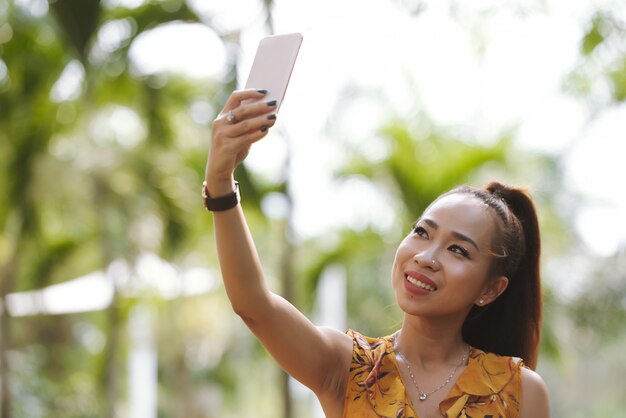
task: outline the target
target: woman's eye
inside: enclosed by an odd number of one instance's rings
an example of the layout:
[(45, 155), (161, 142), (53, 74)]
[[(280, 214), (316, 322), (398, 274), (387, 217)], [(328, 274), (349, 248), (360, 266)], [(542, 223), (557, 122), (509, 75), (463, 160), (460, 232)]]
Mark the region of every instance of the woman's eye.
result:
[(427, 238), (428, 236), (427, 232), (423, 227), (419, 226), (415, 226), (413, 230), (413, 232), (419, 236)]
[(469, 254), (467, 250), (464, 249), (464, 248), (457, 245), (453, 245), (450, 247), (450, 251), (463, 256), (467, 258), (469, 258)]

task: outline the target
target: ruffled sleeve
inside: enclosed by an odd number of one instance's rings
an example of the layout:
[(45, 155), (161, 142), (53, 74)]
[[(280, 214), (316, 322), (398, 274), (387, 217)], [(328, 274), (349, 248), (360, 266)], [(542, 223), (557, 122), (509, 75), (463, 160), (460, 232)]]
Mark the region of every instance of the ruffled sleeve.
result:
[(440, 413), (449, 418), (480, 416), (509, 417), (514, 418), (519, 416), (521, 385), (521, 370), (523, 363), (520, 359), (487, 353), (477, 349), (473, 349), (467, 366), (444, 401), (440, 402)]
[(417, 418), (406, 397), (405, 388), (399, 376), (397, 366), (392, 355), (393, 351), (390, 342), (390, 337), (380, 338), (369, 338), (350, 330), (346, 333), (353, 338), (353, 356), (351, 365), (349, 382), (344, 409), (344, 418), (362, 417)]

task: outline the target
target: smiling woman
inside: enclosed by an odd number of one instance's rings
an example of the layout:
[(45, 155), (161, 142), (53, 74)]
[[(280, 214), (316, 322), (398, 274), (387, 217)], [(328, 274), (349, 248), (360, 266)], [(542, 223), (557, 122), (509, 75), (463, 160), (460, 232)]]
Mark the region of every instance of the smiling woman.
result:
[(207, 209), (213, 212), (218, 253), (225, 287), (233, 308), (286, 372), (310, 388), (317, 396), (327, 417), (452, 417), (487, 416), (544, 418), (549, 416), (549, 404), (545, 384), (535, 372), (541, 317), (541, 301), (539, 267), (540, 243), (537, 215), (530, 195), (519, 189), (492, 182), (484, 189), (461, 187), (441, 195), (426, 209), (414, 228), (398, 246), (391, 276), (392, 285), (404, 317), (402, 328), (391, 336), (371, 339), (351, 330), (346, 332), (316, 326), (284, 299), (268, 290), (259, 258), (241, 208), (237, 182), (233, 178), (233, 171), (247, 155), (252, 144), (264, 138), (276, 122), (276, 101), (264, 99), (266, 90), (243, 90), (234, 92), (214, 122), (203, 193)]
[[(463, 322), (463, 338), (471, 344), (496, 353), (518, 356), (534, 369), (536, 364), (541, 316), (541, 300), (539, 266), (540, 246), (539, 230), (535, 210), (529, 195), (521, 190), (493, 182), (484, 189), (465, 187), (457, 188), (441, 196), (427, 208), (412, 232), (399, 247), (397, 257), (407, 251), (417, 265), (427, 265), (432, 271), (445, 267), (446, 287), (462, 286), (446, 298), (446, 310), (458, 298), (473, 296), (478, 301), (474, 304), (469, 304), (471, 311), (465, 314)], [(418, 273), (405, 273), (414, 277)]]

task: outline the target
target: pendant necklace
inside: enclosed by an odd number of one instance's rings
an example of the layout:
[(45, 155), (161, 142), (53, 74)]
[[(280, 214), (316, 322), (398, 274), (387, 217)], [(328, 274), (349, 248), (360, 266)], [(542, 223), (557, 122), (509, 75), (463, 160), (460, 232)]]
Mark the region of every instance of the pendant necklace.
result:
[(454, 376), (458, 370), (466, 361), (470, 351), (470, 347), (471, 346), (467, 345), (467, 349), (464, 354), (461, 360), (455, 367), (452, 372), (446, 380), (439, 386), (435, 389), (428, 392), (423, 392), (419, 387), (410, 366), (410, 363), (404, 355), (398, 348), (398, 341), (399, 331), (394, 337), (393, 351), (400, 357), (401, 357), (404, 362), (410, 377), (418, 393), (420, 401), (425, 401), (429, 396), (438, 391), (447, 385), (451, 380)]

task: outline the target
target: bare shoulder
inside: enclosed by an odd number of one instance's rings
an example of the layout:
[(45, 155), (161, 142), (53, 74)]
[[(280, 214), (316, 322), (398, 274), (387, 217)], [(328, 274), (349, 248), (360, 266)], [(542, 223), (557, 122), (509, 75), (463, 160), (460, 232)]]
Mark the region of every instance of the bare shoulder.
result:
[(353, 342), (350, 336), (336, 329), (327, 327), (318, 327), (318, 328), (334, 352), (337, 353), (336, 358), (339, 363), (337, 369), (345, 375), (346, 379), (348, 374), (352, 356)]
[(335, 329), (324, 327), (318, 327), (319, 331), (323, 334), (326, 341), (330, 346), (335, 354), (335, 363), (326, 374), (326, 378), (321, 388), (315, 392), (327, 416), (342, 416), (344, 399), (346, 392), (352, 358), (353, 342), (350, 336)]
[(522, 388), (521, 403), (520, 418), (550, 418), (550, 410), (547, 386), (539, 374), (529, 368), (522, 367)]
[(346, 333), (340, 331), (334, 328), (329, 327), (319, 326), (318, 329), (330, 340), (339, 347), (343, 347), (344, 350), (352, 351), (352, 338)]

